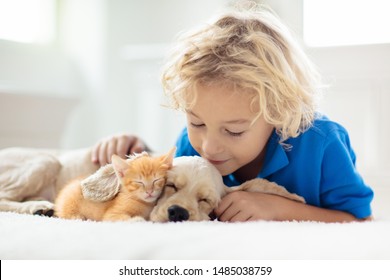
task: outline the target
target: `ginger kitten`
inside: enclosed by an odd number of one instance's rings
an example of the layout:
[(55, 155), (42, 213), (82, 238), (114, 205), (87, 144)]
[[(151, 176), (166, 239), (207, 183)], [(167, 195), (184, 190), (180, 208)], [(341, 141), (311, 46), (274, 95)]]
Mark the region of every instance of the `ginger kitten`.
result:
[(121, 186), (119, 191), (115, 197), (111, 200), (102, 202), (85, 199), (82, 193), (81, 184), (81, 180), (75, 180), (66, 185), (60, 192), (55, 201), (55, 215), (60, 218), (102, 221), (117, 221), (133, 219), (136, 220), (148, 220), (150, 214), (166, 183), (167, 172), (172, 166), (173, 156), (176, 148), (173, 148), (165, 155), (157, 157), (152, 157), (145, 153), (137, 156), (132, 159), (127, 161), (115, 155), (112, 156), (112, 166), (115, 172), (118, 182)]

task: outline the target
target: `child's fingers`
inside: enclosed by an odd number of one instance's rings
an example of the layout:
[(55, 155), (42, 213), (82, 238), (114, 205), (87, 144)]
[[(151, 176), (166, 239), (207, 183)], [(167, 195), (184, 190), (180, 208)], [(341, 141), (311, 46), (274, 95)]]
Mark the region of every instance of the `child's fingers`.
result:
[(91, 155), (91, 159), (93, 163), (98, 164), (100, 164), (100, 151), (102, 142), (97, 142), (99, 143), (96, 143), (92, 149)]
[(113, 137), (107, 141), (106, 144), (106, 152), (105, 150), (106, 156), (106, 163), (111, 163), (111, 159), (113, 154), (118, 154), (117, 151), (117, 143), (118, 141), (116, 137)]
[(117, 140), (115, 153), (122, 158), (127, 158), (125, 157), (129, 154), (129, 150), (131, 145), (131, 139), (128, 137), (124, 135), (120, 136), (119, 136)]
[(97, 144), (92, 148), (91, 155), (91, 161), (96, 164), (98, 164), (98, 156), (99, 144)]
[(143, 142), (143, 141), (138, 138), (135, 138), (134, 141), (133, 146), (132, 144), (130, 152), (133, 153), (139, 153), (145, 151), (146, 148)]
[(102, 141), (104, 142), (101, 142), (99, 149), (98, 157), (98, 161), (101, 166), (105, 165), (105, 164), (109, 163), (109, 161), (107, 155), (107, 145), (108, 147), (107, 141)]
[(219, 221), (227, 222), (228, 221), (232, 221), (236, 216), (240, 214), (240, 210), (235, 207), (232, 206), (234, 205), (230, 205), (229, 207), (225, 209), (225, 210), (218, 218)]
[[(113, 154), (118, 154), (118, 136), (112, 136), (110, 137), (102, 140), (97, 143), (93, 148), (91, 157), (93, 162), (102, 166), (106, 164), (111, 162), (111, 158)], [(125, 152), (121, 153), (119, 153), (119, 154), (123, 159), (125, 156)]]
[(232, 217), (237, 214), (238, 210), (237, 212), (232, 206), (234, 201), (228, 195), (223, 198), (218, 206), (214, 211), (216, 215), (220, 221), (227, 221)]
[(146, 147), (142, 140), (135, 136), (123, 134), (119, 135), (112, 136), (103, 140), (99, 142), (93, 147), (92, 152), (91, 158), (93, 162), (97, 164), (104, 165), (111, 162), (111, 158), (114, 153), (122, 158), (126, 158), (127, 155), (134, 153), (139, 153), (145, 150)]
[(253, 195), (247, 192), (240, 191), (236, 191), (226, 195), (223, 199), (215, 210), (217, 216), (220, 221), (226, 221), (233, 222), (246, 221), (252, 218), (252, 212), (248, 198), (248, 195)]
[(118, 139), (117, 149), (117, 153), (119, 156), (124, 157), (130, 154), (143, 152), (146, 148), (142, 140), (135, 136), (131, 135), (121, 135)]

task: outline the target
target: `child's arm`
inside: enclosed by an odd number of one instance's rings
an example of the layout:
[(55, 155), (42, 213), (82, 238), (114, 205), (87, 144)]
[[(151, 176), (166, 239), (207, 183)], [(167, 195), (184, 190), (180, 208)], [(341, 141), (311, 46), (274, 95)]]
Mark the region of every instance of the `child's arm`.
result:
[[(238, 221), (259, 220), (290, 221), (296, 220), (301, 221), (337, 222), (361, 221), (351, 214), (346, 212), (321, 208), (298, 202), (275, 195), (239, 191), (228, 194), (224, 197), (215, 212), (221, 221), (226, 221), (233, 222)], [(368, 220), (371, 218), (369, 217), (363, 220)]]
[(111, 162), (111, 158), (113, 154), (116, 154), (123, 158), (130, 154), (135, 153), (139, 153), (143, 151), (148, 151), (149, 149), (146, 145), (141, 139), (136, 136), (127, 134), (123, 134), (117, 135), (110, 136), (101, 140), (93, 147), (91, 157), (91, 161), (102, 166), (106, 164)]

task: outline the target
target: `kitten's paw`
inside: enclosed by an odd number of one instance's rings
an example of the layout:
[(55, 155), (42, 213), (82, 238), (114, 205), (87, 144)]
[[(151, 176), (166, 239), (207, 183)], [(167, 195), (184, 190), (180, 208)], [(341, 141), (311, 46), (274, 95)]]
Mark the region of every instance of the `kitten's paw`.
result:
[(144, 222), (146, 221), (145, 218), (144, 218), (140, 216), (135, 216), (137, 217), (132, 217), (129, 219), (128, 220), (128, 221), (133, 222)]

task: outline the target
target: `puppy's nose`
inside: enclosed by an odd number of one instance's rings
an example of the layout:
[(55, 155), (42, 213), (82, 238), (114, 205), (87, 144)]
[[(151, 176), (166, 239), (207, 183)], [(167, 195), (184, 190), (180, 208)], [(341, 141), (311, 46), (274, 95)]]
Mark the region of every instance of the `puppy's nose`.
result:
[(167, 208), (169, 221), (177, 222), (186, 221), (189, 219), (189, 215), (188, 211), (184, 208), (180, 206), (176, 205), (172, 205), (168, 209)]

